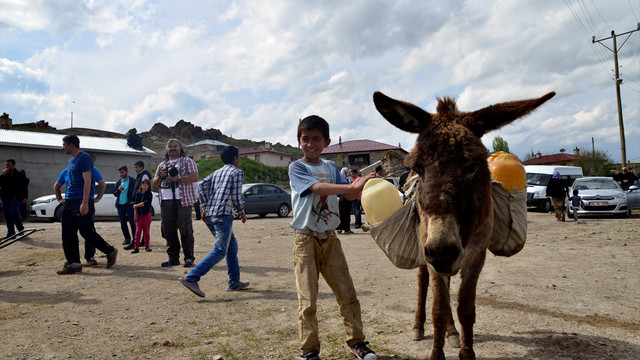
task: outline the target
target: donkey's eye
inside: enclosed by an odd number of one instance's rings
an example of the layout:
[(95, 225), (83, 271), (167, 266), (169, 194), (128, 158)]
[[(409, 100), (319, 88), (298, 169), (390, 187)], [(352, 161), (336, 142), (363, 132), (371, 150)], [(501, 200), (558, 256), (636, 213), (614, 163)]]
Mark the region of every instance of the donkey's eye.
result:
[(475, 174), (479, 167), (479, 164), (477, 163), (471, 163), (467, 165), (466, 165), (463, 170), (463, 175), (466, 177), (471, 177)]

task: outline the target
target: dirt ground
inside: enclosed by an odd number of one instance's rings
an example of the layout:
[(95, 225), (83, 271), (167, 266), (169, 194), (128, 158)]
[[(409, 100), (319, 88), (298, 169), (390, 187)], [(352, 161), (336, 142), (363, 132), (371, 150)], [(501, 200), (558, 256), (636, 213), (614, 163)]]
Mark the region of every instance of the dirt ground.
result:
[[(54, 273), (64, 264), (59, 223), (29, 222), (26, 227), (44, 229), (0, 251), (0, 359), (299, 359), (297, 324), (297, 302), (292, 263), (292, 234), (288, 226), (292, 217), (281, 219), (271, 215), (266, 218), (250, 217), (246, 223), (236, 222), (234, 228), (240, 244), (241, 278), (252, 282), (250, 289), (240, 292), (226, 292), (226, 267), (222, 262), (199, 282), (206, 298), (197, 298), (176, 280), (188, 272), (184, 267), (161, 268), (160, 263), (166, 259), (164, 241), (160, 236), (158, 218), (152, 224), (152, 252), (135, 254), (122, 250), (122, 236), (117, 221), (101, 221), (96, 224), (99, 233), (121, 250), (116, 265), (110, 269), (105, 268), (106, 258), (98, 257), (99, 267), (84, 267), (82, 274), (61, 276)], [(595, 218), (559, 224), (550, 213), (528, 212), (529, 227), (527, 243), (520, 253), (508, 259), (489, 255), (478, 286), (475, 350), (479, 359), (640, 359), (640, 217), (636, 213), (631, 219)], [(429, 319), (425, 341), (412, 341), (413, 314), (416, 301), (416, 271), (395, 268), (373, 241), (369, 234), (359, 232), (341, 238), (361, 304), (366, 334), (379, 359), (426, 359), (430, 352), (432, 339)], [(327, 285), (322, 281), (318, 311), (323, 359), (354, 359), (344, 346), (344, 329), (333, 295)], [(197, 261), (212, 249), (213, 238), (203, 222), (194, 222)], [(457, 359), (457, 350), (446, 345), (447, 359)], [(451, 285), (455, 299), (460, 279), (455, 278)]]

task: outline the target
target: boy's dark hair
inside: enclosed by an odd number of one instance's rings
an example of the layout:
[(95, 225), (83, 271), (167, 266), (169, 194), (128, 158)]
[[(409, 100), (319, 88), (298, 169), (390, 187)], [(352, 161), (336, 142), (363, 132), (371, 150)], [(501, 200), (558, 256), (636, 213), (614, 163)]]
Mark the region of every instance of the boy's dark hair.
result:
[(77, 135), (71, 134), (70, 134), (63, 137), (62, 141), (67, 144), (71, 144), (78, 148), (80, 147), (80, 141)]
[(8, 162), (12, 164), (13, 165), (17, 164), (16, 163), (14, 159), (7, 159), (6, 162)]
[(573, 195), (578, 195), (579, 191), (576, 189), (573, 190)]
[(144, 168), (144, 162), (140, 160), (139, 160), (135, 162), (134, 165), (135, 166), (140, 166), (138, 167)]
[(300, 121), (298, 126), (297, 133), (297, 139), (299, 140), (302, 134), (302, 130), (320, 130), (322, 134), (325, 139), (329, 139), (330, 135), (329, 124), (322, 118), (316, 115), (312, 115), (306, 117)]
[(351, 173), (355, 173), (356, 175), (360, 175), (358, 174), (358, 170), (354, 168), (355, 169), (351, 169), (350, 172)]
[(375, 169), (375, 171), (376, 173), (383, 169), (382, 165), (378, 165)]
[(235, 157), (239, 155), (239, 149), (233, 146), (226, 146), (222, 151), (220, 155), (221, 158), (224, 164), (232, 164)]

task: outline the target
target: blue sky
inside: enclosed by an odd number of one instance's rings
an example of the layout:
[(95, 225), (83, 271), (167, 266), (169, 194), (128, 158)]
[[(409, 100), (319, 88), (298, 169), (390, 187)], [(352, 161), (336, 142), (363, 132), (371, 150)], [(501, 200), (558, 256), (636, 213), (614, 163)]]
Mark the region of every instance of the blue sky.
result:
[[(591, 40), (609, 37), (612, 30), (619, 34), (635, 29), (640, 18), (640, 3), (636, 0), (603, 0), (389, 1), (363, 0), (341, 1), (230, 1), (0, 0), (0, 112), (7, 112), (16, 124), (43, 120), (60, 129), (69, 128), (72, 111), (74, 126), (124, 132), (132, 128), (147, 132), (157, 121), (172, 127), (181, 118), (205, 129), (215, 128), (235, 138), (296, 145), (295, 131), (298, 119), (315, 113), (330, 121), (332, 141), (370, 139), (411, 149), (416, 137), (391, 127), (375, 110), (371, 94), (377, 90), (435, 112), (436, 96), (455, 96), (462, 111), (470, 111), (503, 101), (537, 97), (554, 90), (558, 95), (529, 116), (482, 137), (489, 149), (494, 136), (502, 136), (515, 154), (522, 158), (534, 151), (546, 154), (577, 148), (590, 150), (593, 138), (596, 149), (605, 151), (617, 162), (621, 157), (612, 52)], [(640, 31), (618, 39), (620, 71), (627, 160), (640, 158)], [(612, 40), (602, 42), (611, 49)]]

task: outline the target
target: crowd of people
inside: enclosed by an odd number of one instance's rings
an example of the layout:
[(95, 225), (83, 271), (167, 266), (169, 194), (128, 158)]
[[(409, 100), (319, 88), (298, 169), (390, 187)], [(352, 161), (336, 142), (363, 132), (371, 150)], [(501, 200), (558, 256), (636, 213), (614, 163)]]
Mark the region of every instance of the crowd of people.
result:
[[(200, 279), (224, 259), (228, 270), (227, 291), (247, 290), (250, 281), (241, 281), (238, 257), (238, 241), (233, 232), (234, 207), (242, 223), (246, 222), (241, 191), (245, 173), (239, 168), (239, 150), (231, 145), (220, 153), (224, 165), (200, 181), (196, 162), (187, 156), (179, 139), (170, 139), (166, 145), (164, 160), (158, 166), (153, 176), (141, 160), (134, 164), (135, 178), (129, 176), (128, 167), (124, 165), (118, 168), (119, 178), (113, 191), (122, 232), (124, 249), (137, 254), (141, 245), (150, 253), (150, 239), (152, 188), (158, 188), (161, 210), (161, 233), (166, 242), (167, 259), (159, 265), (165, 267), (182, 266), (192, 268), (186, 276), (177, 280), (197, 296), (206, 297), (199, 285)], [(338, 234), (353, 234), (350, 227), (351, 213), (355, 218), (354, 229), (362, 227), (360, 195), (368, 179), (384, 176), (381, 165), (370, 174), (361, 177), (357, 169), (350, 169), (344, 162), (341, 170), (334, 162), (323, 159), (320, 155), (330, 143), (329, 124), (321, 117), (314, 115), (299, 121), (296, 138), (304, 156), (289, 165), (293, 218), (290, 225), (293, 230), (293, 260), (298, 303), (298, 322), (301, 357), (307, 360), (319, 360), (321, 346), (316, 315), (320, 274), (336, 296), (345, 327), (347, 346), (359, 359), (376, 360), (376, 355), (369, 347), (364, 334), (360, 305)], [(62, 141), (62, 150), (71, 157), (54, 184), (54, 193), (59, 203), (63, 205), (61, 228), (62, 246), (66, 261), (58, 274), (65, 275), (82, 273), (78, 233), (84, 238), (86, 266), (98, 265), (94, 255), (97, 248), (107, 257), (106, 269), (116, 264), (118, 249), (103, 239), (94, 226), (94, 204), (102, 199), (106, 186), (103, 176), (94, 165), (94, 158), (80, 148), (80, 139), (75, 135), (66, 135)], [(7, 226), (7, 236), (13, 236), (24, 229), (20, 207), (27, 204), (29, 180), (24, 171), (17, 170), (14, 159), (8, 159), (0, 177), (0, 193)], [(577, 222), (577, 208), (583, 203), (576, 189), (570, 197), (567, 185), (555, 171), (547, 187), (547, 195), (552, 198), (558, 221), (564, 221), (564, 199), (568, 198)], [(192, 207), (196, 207), (197, 217), (205, 222), (215, 240), (213, 248), (197, 265), (194, 253), (194, 234), (192, 222)], [(639, 178), (625, 167), (613, 177), (625, 191)], [(409, 171), (400, 178), (400, 191)], [(98, 184), (98, 193), (94, 195), (94, 183)]]

